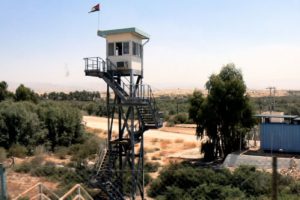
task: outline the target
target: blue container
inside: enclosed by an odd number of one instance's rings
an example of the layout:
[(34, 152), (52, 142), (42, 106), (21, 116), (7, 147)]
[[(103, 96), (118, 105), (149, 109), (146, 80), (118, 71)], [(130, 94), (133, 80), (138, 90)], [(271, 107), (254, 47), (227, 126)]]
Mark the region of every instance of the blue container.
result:
[(271, 123), (264, 123), (260, 125), (260, 131), (261, 149), (263, 150), (272, 151), (289, 152), (300, 153), (300, 125), (291, 124)]

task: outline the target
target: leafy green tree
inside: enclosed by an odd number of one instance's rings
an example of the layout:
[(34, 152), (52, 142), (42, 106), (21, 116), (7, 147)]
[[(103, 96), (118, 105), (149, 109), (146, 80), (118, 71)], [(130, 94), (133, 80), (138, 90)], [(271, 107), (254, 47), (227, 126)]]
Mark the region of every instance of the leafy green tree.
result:
[(0, 146), (7, 148), (14, 144), (21, 144), (28, 147), (33, 147), (43, 142), (45, 136), (43, 131), (41, 127), (40, 121), (38, 115), (35, 113), (36, 107), (34, 104), (27, 102), (20, 102), (16, 103), (12, 102), (1, 102), (0, 105)]
[(8, 94), (7, 87), (8, 89), (8, 86), (6, 82), (5, 81), (1, 81), (3, 82), (0, 82), (0, 101), (2, 101), (7, 98)]
[(197, 136), (202, 138), (206, 135), (208, 136), (208, 140), (203, 149), (205, 154), (205, 159), (214, 159), (218, 157), (224, 157), (228, 154), (234, 151), (239, 150), (240, 146), (244, 146), (244, 140), (245, 135), (254, 125), (254, 120), (252, 117), (252, 109), (248, 95), (246, 95), (246, 88), (241, 71), (237, 69), (234, 64), (228, 64), (223, 67), (219, 74), (215, 74), (211, 75), (206, 85), (208, 92), (207, 98), (204, 99), (202, 95), (198, 92), (194, 92), (193, 96), (190, 99), (189, 117), (197, 124)]
[(31, 153), (37, 145), (43, 145), (53, 149), (57, 146), (69, 146), (72, 144), (77, 143), (82, 141), (83, 130), (81, 123), (81, 114), (78, 109), (64, 103), (44, 103), (37, 105), (31, 102), (26, 101), (18, 102), (4, 101), (0, 103), (0, 146), (9, 149), (12, 145), (17, 144), (25, 146)]
[(22, 84), (16, 89), (15, 96), (15, 100), (18, 101), (31, 101), (35, 103), (37, 103), (38, 99), (38, 95), (32, 90), (31, 89), (26, 87)]
[(48, 103), (44, 103), (39, 106), (38, 110), (38, 114), (45, 127), (47, 131), (47, 138), (53, 151), (56, 146), (69, 146), (80, 141), (82, 137), (83, 131), (81, 123), (82, 119), (81, 113), (78, 109), (74, 108), (67, 104), (61, 103), (55, 103), (52, 102)]

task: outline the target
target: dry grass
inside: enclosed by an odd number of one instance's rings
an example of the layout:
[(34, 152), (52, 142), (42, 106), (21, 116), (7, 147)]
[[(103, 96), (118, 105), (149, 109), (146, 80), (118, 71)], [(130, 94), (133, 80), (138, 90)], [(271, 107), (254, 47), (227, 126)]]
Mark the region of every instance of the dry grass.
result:
[(151, 160), (160, 160), (162, 159), (158, 156), (153, 156), (152, 155)]
[(159, 148), (153, 147), (155, 148), (145, 147), (144, 150), (146, 153), (153, 153), (160, 150)]
[(182, 139), (177, 139), (176, 138), (175, 143), (183, 143), (184, 140)]
[(144, 157), (144, 161), (148, 161), (149, 159), (149, 157), (145, 155)]
[(165, 151), (161, 151), (159, 154), (159, 156), (165, 156), (169, 154), (169, 152)]
[(168, 145), (170, 145), (172, 143), (171, 140), (160, 140), (160, 145), (162, 149), (164, 149), (168, 147)]
[(151, 141), (152, 145), (153, 145), (159, 141), (158, 138), (152, 138)]
[(95, 128), (85, 127), (85, 130), (90, 133), (96, 134), (100, 134), (104, 132), (104, 130), (99, 128)]
[(191, 149), (197, 147), (197, 144), (194, 142), (184, 142), (184, 144), (183, 148), (186, 149)]

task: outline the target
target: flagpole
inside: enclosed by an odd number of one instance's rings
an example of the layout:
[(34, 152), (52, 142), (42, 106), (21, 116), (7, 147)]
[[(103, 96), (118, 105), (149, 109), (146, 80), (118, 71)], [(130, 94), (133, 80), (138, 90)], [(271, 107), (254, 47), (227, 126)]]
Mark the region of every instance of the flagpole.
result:
[(100, 12), (98, 10), (98, 29), (96, 30), (99, 30), (99, 26), (100, 18)]

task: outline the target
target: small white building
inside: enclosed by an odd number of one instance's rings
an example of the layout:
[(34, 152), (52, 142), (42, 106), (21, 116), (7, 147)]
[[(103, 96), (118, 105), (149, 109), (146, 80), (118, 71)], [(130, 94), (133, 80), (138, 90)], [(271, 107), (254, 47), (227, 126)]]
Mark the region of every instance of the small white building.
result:
[[(98, 36), (102, 37), (106, 39), (106, 52), (108, 67), (112, 67), (108, 70), (115, 70), (119, 73), (126, 76), (130, 74), (139, 76), (139, 75), (143, 76), (143, 46), (149, 39), (149, 35), (136, 28), (126, 28), (122, 29), (116, 29), (110, 30), (98, 31)], [(143, 43), (143, 40), (147, 41)], [(111, 61), (112, 65), (109, 65), (110, 63)]]
[[(284, 112), (279, 112), (275, 111), (269, 112), (271, 111), (265, 111), (267, 112), (262, 112), (261, 115), (270, 116), (269, 118), (267, 117), (263, 119), (266, 120), (270, 123), (283, 123), (284, 121)], [(265, 122), (264, 120), (263, 122)]]

